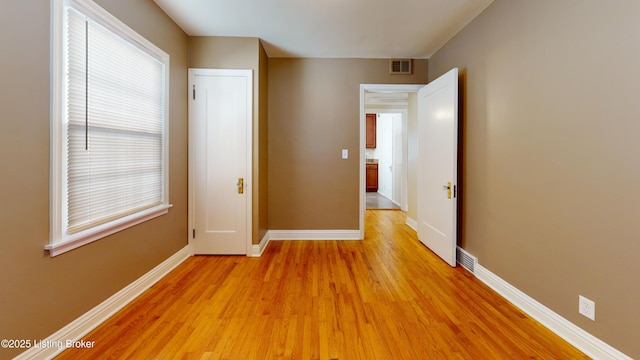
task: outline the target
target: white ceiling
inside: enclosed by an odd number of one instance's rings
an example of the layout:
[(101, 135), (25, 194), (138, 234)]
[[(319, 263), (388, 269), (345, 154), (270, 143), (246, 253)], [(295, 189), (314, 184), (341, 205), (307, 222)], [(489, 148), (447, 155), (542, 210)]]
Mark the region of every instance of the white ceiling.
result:
[(428, 58), (487, 7), (494, 0), (154, 0), (189, 36), (227, 36), (256, 37), (262, 40), (269, 57), (369, 58), (411, 58), (424, 59)]

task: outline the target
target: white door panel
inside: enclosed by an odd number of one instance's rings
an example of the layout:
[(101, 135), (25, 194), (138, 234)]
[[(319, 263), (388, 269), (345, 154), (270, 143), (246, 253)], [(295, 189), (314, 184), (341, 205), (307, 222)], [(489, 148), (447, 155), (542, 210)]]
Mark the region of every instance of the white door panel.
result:
[(392, 129), (393, 129), (392, 154), (393, 159), (392, 174), (392, 184), (393, 192), (391, 197), (392, 201), (398, 204), (402, 204), (402, 193), (404, 184), (402, 180), (403, 166), (403, 125), (402, 114), (393, 114)]
[(418, 186), (418, 236), (421, 241), (444, 260), (452, 266), (456, 266), (456, 256), (457, 236), (456, 232), (457, 220), (457, 160), (458, 138), (458, 91), (457, 87), (458, 75), (457, 69), (453, 69), (427, 85), (418, 92), (418, 128), (419, 132), (418, 147)]
[(379, 162), (378, 171), (379, 173), (378, 192), (385, 197), (391, 199), (392, 197), (393, 179), (392, 174), (392, 161), (393, 157), (392, 150), (392, 114), (383, 114), (378, 116), (378, 119), (376, 124), (377, 134), (377, 149)]
[[(190, 210), (194, 213), (190, 217), (194, 231), (192, 236), (194, 254), (247, 254), (250, 241), (250, 209), (251, 203), (250, 180), (250, 147), (251, 143), (250, 128), (252, 116), (251, 107), (251, 71), (231, 70), (214, 70), (192, 69), (194, 73), (191, 86), (196, 95), (190, 97), (190, 123), (192, 159), (191, 166), (192, 186), (190, 199), (192, 203)], [(243, 179), (243, 189), (239, 191), (239, 179)]]

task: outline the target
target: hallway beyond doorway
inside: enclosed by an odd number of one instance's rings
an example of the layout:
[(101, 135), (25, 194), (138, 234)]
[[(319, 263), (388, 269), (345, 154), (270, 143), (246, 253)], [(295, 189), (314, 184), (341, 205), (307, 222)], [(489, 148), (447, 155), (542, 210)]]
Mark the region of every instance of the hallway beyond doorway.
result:
[(376, 192), (366, 192), (366, 209), (390, 209), (399, 210), (400, 208), (399, 206), (386, 197)]

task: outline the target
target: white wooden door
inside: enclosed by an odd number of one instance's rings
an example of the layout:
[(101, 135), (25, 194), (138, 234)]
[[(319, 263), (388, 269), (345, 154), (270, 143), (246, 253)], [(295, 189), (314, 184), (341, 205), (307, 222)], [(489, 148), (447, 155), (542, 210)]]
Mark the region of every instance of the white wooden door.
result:
[(403, 180), (402, 176), (403, 174), (403, 125), (402, 114), (393, 114), (392, 127), (393, 134), (392, 147), (392, 195), (391, 200), (397, 204), (402, 204)]
[(451, 266), (456, 266), (457, 227), (457, 171), (458, 137), (458, 69), (454, 68), (418, 91), (418, 215), (418, 237), (422, 242)]
[(189, 99), (190, 147), (190, 202), (191, 242), (194, 254), (248, 254), (251, 242), (251, 152), (252, 96), (252, 70), (234, 70), (190, 69)]
[(393, 181), (392, 164), (393, 160), (392, 133), (392, 114), (380, 114), (376, 123), (377, 135), (377, 146), (376, 150), (378, 154), (379, 163), (378, 170), (379, 175), (378, 184), (378, 193), (389, 199), (392, 199), (393, 193)]

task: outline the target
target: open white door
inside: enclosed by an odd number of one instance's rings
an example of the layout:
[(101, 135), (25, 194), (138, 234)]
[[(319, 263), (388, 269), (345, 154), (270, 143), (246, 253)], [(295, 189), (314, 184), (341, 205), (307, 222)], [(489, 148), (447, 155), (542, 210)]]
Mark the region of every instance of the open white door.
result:
[(252, 70), (190, 69), (189, 119), (190, 135), (190, 215), (191, 233), (189, 234), (194, 254), (248, 254), (251, 242), (251, 172), (252, 96)]
[(451, 266), (456, 267), (457, 225), (457, 161), (458, 139), (458, 69), (454, 68), (418, 91), (418, 211), (417, 216), (419, 240)]

